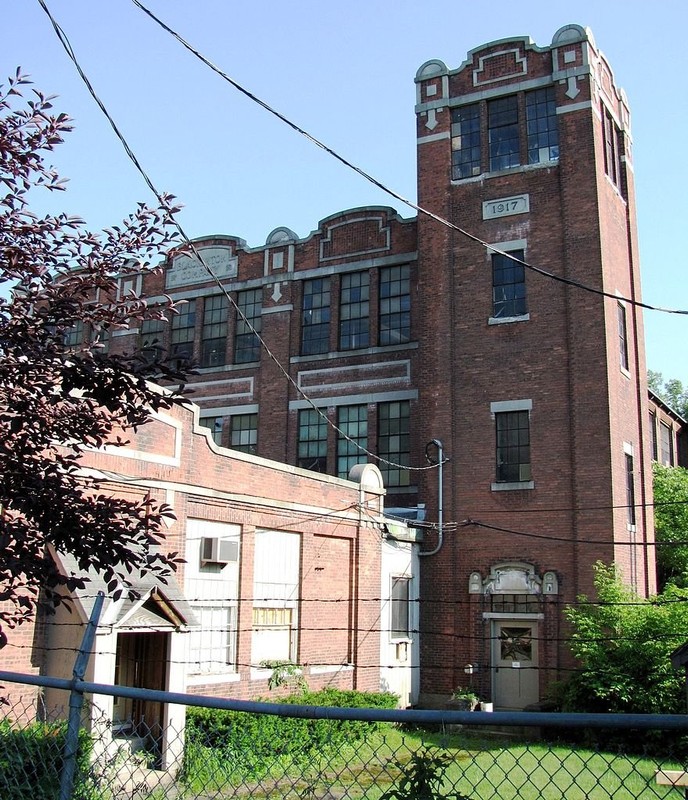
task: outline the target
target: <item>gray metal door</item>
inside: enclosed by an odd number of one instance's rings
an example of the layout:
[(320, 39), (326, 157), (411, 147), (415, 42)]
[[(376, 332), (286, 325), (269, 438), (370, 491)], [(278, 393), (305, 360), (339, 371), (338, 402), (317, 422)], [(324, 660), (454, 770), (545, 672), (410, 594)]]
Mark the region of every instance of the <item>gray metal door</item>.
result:
[(538, 625), (536, 621), (512, 619), (493, 621), (492, 640), (493, 697), (495, 708), (506, 710), (519, 710), (539, 700), (538, 647)]

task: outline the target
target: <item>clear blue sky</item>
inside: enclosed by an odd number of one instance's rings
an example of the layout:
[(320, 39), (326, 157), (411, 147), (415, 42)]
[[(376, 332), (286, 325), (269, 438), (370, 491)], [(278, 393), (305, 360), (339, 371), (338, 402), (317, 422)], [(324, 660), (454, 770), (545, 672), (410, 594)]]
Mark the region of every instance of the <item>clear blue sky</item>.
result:
[[(654, 305), (688, 309), (687, 259), (683, 247), (688, 213), (688, 103), (686, 99), (688, 4), (685, 0), (580, 0), (576, 3), (500, 0), (482, 3), (441, 0), (349, 0), (342, 2), (244, 0), (150, 0), (145, 4), (237, 81), (399, 193), (415, 201), (414, 74), (429, 58), (440, 58), (452, 69), (461, 64), (470, 48), (511, 35), (529, 35), (537, 44), (547, 45), (558, 28), (571, 22), (590, 27), (631, 105), (644, 300)], [(222, 232), (243, 237), (250, 246), (262, 246), (271, 230), (284, 225), (305, 237), (322, 218), (343, 209), (368, 204), (391, 205), (406, 217), (414, 214), (302, 138), (214, 75), (128, 0), (47, 0), (92, 82), (157, 186), (178, 196), (185, 206), (180, 219), (190, 237)], [(64, 53), (40, 5), (33, 0), (4, 0), (0, 54), (2, 80), (20, 64), (44, 92), (59, 95), (54, 107), (73, 116), (76, 128), (52, 161), (70, 181), (67, 193), (36, 200), (36, 210), (62, 210), (82, 216), (93, 229), (115, 224), (140, 200), (153, 200)], [(685, 343), (688, 338), (688, 317), (649, 311), (645, 314), (648, 367), (688, 382)]]

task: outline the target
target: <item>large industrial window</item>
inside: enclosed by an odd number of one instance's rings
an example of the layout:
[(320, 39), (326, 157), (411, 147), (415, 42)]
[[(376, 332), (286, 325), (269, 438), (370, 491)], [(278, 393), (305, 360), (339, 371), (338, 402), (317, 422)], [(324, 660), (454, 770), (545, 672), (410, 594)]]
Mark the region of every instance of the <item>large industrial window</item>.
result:
[(223, 430), (223, 422), (224, 418), (221, 416), (207, 416), (199, 418), (199, 424), (203, 427), (210, 429), (212, 433), (212, 437), (214, 442), (219, 445), (223, 444), (222, 440)]
[(257, 437), (258, 433), (257, 424), (257, 413), (250, 413), (248, 414), (237, 414), (230, 417), (231, 426), (230, 443), (230, 448), (243, 452), (256, 455), (257, 449)]
[(260, 360), (260, 341), (257, 334), (261, 333), (262, 289), (255, 290), (247, 290), (239, 292), (237, 296), (237, 304), (241, 314), (237, 312), (235, 344), (235, 362), (241, 364)]
[(340, 350), (345, 350), (369, 347), (369, 276), (368, 272), (342, 274), (340, 294), (340, 317), (339, 346)]
[(480, 112), (480, 107), (477, 103), (457, 108), (452, 110), (451, 123), (452, 173), (453, 180), (457, 180), (481, 174)]
[(392, 639), (411, 639), (410, 610), (410, 589), (411, 579), (406, 576), (393, 576), (391, 579), (391, 610), (390, 635)]
[(79, 320), (74, 324), (66, 329), (64, 335), (64, 345), (69, 348), (75, 348), (82, 345), (84, 336), (84, 325), (83, 321)]
[(378, 404), (378, 455), (384, 460), (379, 462), (379, 466), (386, 486), (408, 486), (410, 482), (410, 475), (408, 470), (403, 467), (410, 465), (410, 443), (409, 439), (410, 415), (410, 404), (408, 400), (382, 403)]
[[(493, 280), (493, 318), (498, 319), (518, 317), (527, 314), (525, 274), (525, 267), (507, 256), (500, 253), (493, 253), (492, 258)], [(516, 259), (524, 260), (524, 250), (516, 250), (511, 253)]]
[(554, 87), (549, 87), (529, 92), (525, 94), (527, 135), (528, 161), (531, 164), (557, 160), (559, 156), (558, 127)]
[(525, 410), (495, 413), (496, 431), (496, 479), (498, 483), (513, 483), (530, 481), (532, 477), (530, 451), (529, 411)]
[(301, 354), (306, 355), (325, 353), (329, 351), (330, 319), (331, 315), (330, 304), (330, 277), (324, 277), (305, 281), (303, 289), (302, 329)]
[(380, 345), (389, 345), (409, 342), (411, 337), (410, 322), (410, 265), (403, 265), (395, 267), (384, 268), (380, 270), (379, 296), (379, 341)]
[(327, 472), (327, 422), (320, 413), (314, 409), (306, 409), (299, 412), (298, 435), (298, 466), (310, 470), (323, 473)]
[(139, 351), (142, 357), (149, 363), (157, 360), (161, 357), (164, 350), (164, 332), (167, 325), (167, 320), (163, 319), (144, 319), (141, 323), (139, 331)]
[(202, 333), (201, 362), (201, 367), (211, 367), (224, 365), (226, 360), (227, 328), (228, 300), (225, 295), (216, 295), (205, 298)]
[(488, 113), (488, 135), (490, 166), (491, 171), (504, 170), (520, 166), (518, 111), (518, 103), (516, 95), (490, 100), (487, 105)]
[(179, 312), (172, 317), (171, 326), (171, 356), (180, 361), (189, 361), (193, 358), (193, 354), (195, 330), (195, 319), (196, 305), (195, 300), (188, 300), (179, 306)]
[(367, 448), (368, 423), (367, 418), (367, 405), (342, 406), (338, 408), (337, 425), (339, 430), (337, 442), (337, 476), (347, 478), (350, 470), (354, 465), (367, 461), (367, 454), (360, 448)]

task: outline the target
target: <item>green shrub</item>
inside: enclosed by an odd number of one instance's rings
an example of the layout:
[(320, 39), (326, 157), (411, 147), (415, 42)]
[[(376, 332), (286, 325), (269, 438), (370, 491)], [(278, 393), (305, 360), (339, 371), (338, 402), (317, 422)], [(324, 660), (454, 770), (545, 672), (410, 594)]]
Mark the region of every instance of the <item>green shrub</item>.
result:
[[(683, 714), (686, 708), (684, 676), (671, 667), (670, 653), (684, 643), (688, 629), (688, 590), (669, 586), (662, 595), (645, 600), (621, 582), (617, 568), (598, 563), (595, 568), (596, 603), (580, 595), (577, 604), (565, 611), (573, 630), (570, 641), (571, 651), (580, 663), (577, 672), (556, 688), (554, 696), (563, 712)], [(649, 731), (642, 733), (589, 729), (574, 736), (573, 732), (568, 733), (565, 740), (633, 752), (660, 753), (668, 743), (686, 753), (687, 737), (678, 738), (674, 734)]]
[[(197, 778), (199, 769), (203, 769), (207, 780), (230, 780), (234, 777), (257, 777), (268, 772), (274, 763), (302, 764), (332, 748), (337, 749), (354, 741), (360, 741), (380, 726), (375, 722), (297, 718), (204, 708), (189, 708), (187, 712), (186, 741), (182, 779)], [(390, 693), (369, 693), (332, 689), (318, 691), (305, 691), (279, 699), (281, 703), (300, 705), (352, 708), (394, 708), (398, 697)]]
[[(60, 781), (63, 765), (63, 753), (67, 724), (63, 723), (33, 723), (20, 727), (14, 727), (6, 720), (0, 720), (0, 799), (5, 800), (56, 800), (59, 796)], [(88, 788), (85, 778), (88, 774), (92, 742), (85, 730), (79, 733), (79, 746), (75, 773), (76, 779), (73, 795), (74, 800), (90, 800), (94, 795)]]

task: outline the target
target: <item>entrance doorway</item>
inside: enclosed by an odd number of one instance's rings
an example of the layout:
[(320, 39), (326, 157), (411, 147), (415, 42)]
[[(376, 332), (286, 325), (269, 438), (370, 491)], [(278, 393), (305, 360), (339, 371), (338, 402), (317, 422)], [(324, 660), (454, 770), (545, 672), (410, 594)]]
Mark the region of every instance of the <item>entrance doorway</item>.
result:
[[(115, 671), (115, 683), (124, 686), (161, 690), (166, 688), (169, 634), (164, 632), (120, 632), (118, 636)], [(113, 731), (116, 737), (129, 739), (133, 749), (144, 749), (158, 761), (161, 757), (164, 726), (164, 707), (162, 703), (147, 700), (115, 697), (113, 712)]]
[(503, 710), (520, 710), (539, 700), (538, 621), (513, 618), (492, 621), (491, 652), (493, 683), (493, 700), (496, 708)]

